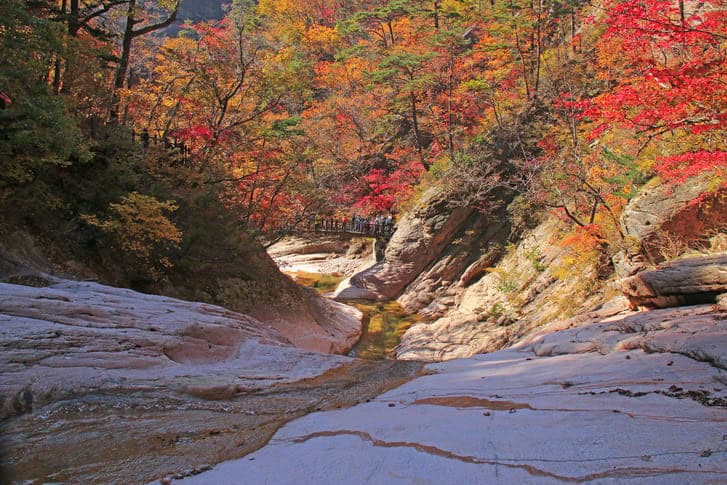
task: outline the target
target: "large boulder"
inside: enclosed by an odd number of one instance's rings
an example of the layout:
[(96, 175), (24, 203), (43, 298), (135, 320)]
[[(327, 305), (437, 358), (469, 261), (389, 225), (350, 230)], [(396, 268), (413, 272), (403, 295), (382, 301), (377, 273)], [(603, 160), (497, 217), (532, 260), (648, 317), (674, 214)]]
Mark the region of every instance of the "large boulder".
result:
[(628, 204), (621, 217), (621, 226), (627, 240), (627, 248), (614, 256), (615, 270), (620, 277), (628, 277), (653, 265), (664, 261), (666, 251), (678, 251), (679, 247), (707, 239), (714, 232), (727, 227), (727, 198), (724, 191), (713, 191), (713, 180), (706, 175), (688, 180), (678, 185), (667, 184), (657, 179), (650, 181)]
[(443, 314), (445, 309), (456, 305), (461, 289), (465, 288), (486, 274), (505, 252), (504, 248), (511, 232), (510, 221), (504, 206), (489, 215), (485, 215), (478, 211), (471, 214), (458, 230), (450, 244), (444, 247), (437, 259), (427, 266), (406, 288), (397, 301), (409, 312), (421, 312), (427, 319)]
[(339, 274), (349, 276), (375, 263), (374, 254), (374, 241), (368, 238), (356, 237), (345, 235), (317, 235), (309, 237), (288, 237), (277, 242), (268, 248), (268, 253), (283, 272), (289, 273), (302, 272), (306, 273)]
[(208, 304), (190, 302), (91, 283), (51, 279), (42, 287), (0, 283), (0, 479), (21, 483), (146, 483), (165, 474), (177, 475), (204, 469), (204, 465), (242, 456), (262, 446), (283, 422), (319, 408), (347, 406), (370, 398), (401, 382), (418, 371), (418, 366), (399, 362), (363, 362), (341, 356), (313, 353), (291, 346), (287, 338), (270, 326), (251, 317)]
[(621, 290), (628, 299), (632, 307), (640, 307), (663, 308), (674, 306), (697, 304), (716, 300), (716, 296), (723, 293), (727, 293), (727, 254), (708, 257), (696, 257), (673, 261), (662, 265), (655, 269), (641, 272), (634, 276), (621, 280), (619, 285)]
[(436, 189), (430, 189), (422, 198), (414, 209), (408, 212), (397, 225), (397, 229), (387, 246), (383, 261), (364, 271), (355, 275), (344, 285), (340, 286), (336, 293), (336, 299), (364, 298), (369, 299), (390, 299), (399, 296), (404, 289), (419, 276), (422, 271), (440, 256), (445, 247), (452, 242), (461, 227), (473, 212), (470, 208), (450, 209), (445, 195)]
[(172, 374), (186, 375), (204, 372), (200, 366), (224, 362), (241, 362), (256, 354), (253, 346), (242, 352), (243, 344), (254, 342), (258, 345), (290, 346), (290, 342), (276, 330), (250, 317), (207, 304), (186, 302), (170, 298), (141, 294), (130, 290), (108, 287), (94, 283), (56, 280), (41, 288), (0, 283), (0, 367), (3, 377), (0, 388), (3, 398), (0, 410), (0, 418), (31, 411), (52, 402), (95, 389), (118, 386), (121, 375), (141, 381), (165, 375), (170, 384), (176, 379)]

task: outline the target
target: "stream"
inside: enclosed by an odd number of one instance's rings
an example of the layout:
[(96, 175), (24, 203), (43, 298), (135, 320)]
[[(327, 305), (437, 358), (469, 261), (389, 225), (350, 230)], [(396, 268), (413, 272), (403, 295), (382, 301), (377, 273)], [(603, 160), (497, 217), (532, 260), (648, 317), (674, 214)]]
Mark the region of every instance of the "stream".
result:
[[(317, 411), (345, 408), (371, 399), (420, 375), (422, 363), (395, 360), (395, 349), (402, 334), (418, 319), (408, 314), (395, 302), (347, 301), (364, 313), (361, 339), (348, 355), (360, 359), (330, 370), (318, 376), (291, 382), (251, 388), (239, 394), (200, 397), (185, 393), (183, 386), (174, 389), (126, 386), (122, 378), (117, 387), (101, 392), (92, 389), (1, 423), (0, 441), (5, 447), (3, 461), (12, 468), (15, 480), (28, 482), (127, 483), (130, 477), (141, 483), (156, 480), (163, 476), (183, 476), (196, 473), (217, 463), (242, 457), (260, 448), (289, 420)], [(323, 294), (333, 291), (343, 277), (332, 274), (298, 273), (290, 275), (301, 284), (312, 287)]]
[[(395, 347), (399, 344), (401, 337), (408, 328), (420, 320), (418, 316), (407, 313), (396, 301), (376, 302), (361, 300), (343, 300), (342, 303), (355, 307), (363, 313), (361, 338), (348, 355), (354, 357), (369, 360), (388, 360), (395, 359)], [(295, 281), (302, 285), (311, 287), (323, 295), (332, 292), (345, 277), (332, 274), (325, 274), (296, 271), (288, 273)]]

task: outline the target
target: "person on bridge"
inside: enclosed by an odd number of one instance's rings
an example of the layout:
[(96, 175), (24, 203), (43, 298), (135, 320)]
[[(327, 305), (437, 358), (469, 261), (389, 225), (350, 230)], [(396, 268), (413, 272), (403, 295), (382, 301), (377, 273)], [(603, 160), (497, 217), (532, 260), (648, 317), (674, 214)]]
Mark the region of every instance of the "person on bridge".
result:
[(385, 231), (387, 234), (392, 232), (393, 226), (393, 218), (392, 214), (388, 214), (386, 218), (384, 223), (385, 227)]

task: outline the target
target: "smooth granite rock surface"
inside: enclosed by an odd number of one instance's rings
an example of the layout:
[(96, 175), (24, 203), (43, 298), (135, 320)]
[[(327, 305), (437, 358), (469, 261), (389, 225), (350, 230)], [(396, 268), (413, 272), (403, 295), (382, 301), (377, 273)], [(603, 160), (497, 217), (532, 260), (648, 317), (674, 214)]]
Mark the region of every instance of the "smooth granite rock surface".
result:
[(0, 284), (0, 481), (5, 481), (4, 471), (20, 483), (143, 483), (165, 474), (177, 475), (248, 454), (263, 445), (283, 423), (316, 410), (338, 408), (372, 398), (418, 374), (421, 365), (402, 362), (366, 362), (335, 355), (315, 353), (295, 347), (274, 328), (251, 317), (208, 304), (189, 302), (85, 282), (47, 278), (35, 286)]
[(696, 306), (611, 317), (610, 321), (561, 324), (562, 331), (542, 334), (512, 348), (490, 354), (426, 366), (431, 373), (354, 408), (310, 414), (283, 427), (268, 445), (242, 459), (220, 464), (211, 470), (183, 481), (190, 484), (409, 483), (461, 484), (466, 483), (550, 483), (567, 482), (679, 484), (690, 483), (724, 483), (727, 479), (727, 372), (724, 365), (727, 352), (727, 314), (721, 307)]

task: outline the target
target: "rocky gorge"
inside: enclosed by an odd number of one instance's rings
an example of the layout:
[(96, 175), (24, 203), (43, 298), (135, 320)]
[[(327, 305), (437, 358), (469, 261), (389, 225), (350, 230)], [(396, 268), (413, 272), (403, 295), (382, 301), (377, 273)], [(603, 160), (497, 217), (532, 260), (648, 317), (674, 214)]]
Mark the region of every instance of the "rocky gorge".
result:
[(0, 366), (2, 370), (0, 414), (4, 452), (3, 467), (13, 479), (32, 482), (140, 483), (242, 456), (263, 445), (282, 423), (311, 411), (346, 406), (371, 398), (417, 374), (421, 365), (401, 362), (374, 363), (308, 351), (291, 345), (289, 340), (272, 326), (216, 306), (139, 293), (93, 283), (51, 279), (42, 288), (0, 283)]
[(509, 349), (426, 366), (427, 375), (352, 408), (313, 413), (281, 428), (266, 446), (244, 458), (228, 462), (180, 483), (528, 483), (722, 483), (727, 477), (727, 438), (725, 431), (727, 389), (724, 366), (726, 309), (703, 306), (684, 309), (634, 313), (603, 321), (594, 320), (566, 322), (530, 338)]
[[(650, 229), (638, 234), (639, 241), (655, 241), (664, 226), (687, 227), (679, 218), (705, 221), (696, 231), (708, 236), (711, 253), (659, 264), (664, 255), (624, 245), (616, 258), (616, 274), (563, 274), (562, 266), (573, 256), (555, 242), (563, 223), (547, 215), (519, 226), (510, 206), (488, 216), (472, 210), (448, 208), (440, 193), (430, 192), (400, 221), (381, 262), (375, 260), (372, 240), (323, 235), (283, 240), (268, 251), (283, 271), (337, 275), (342, 284), (324, 299), (278, 275), (279, 288), (296, 287), (294, 295), (278, 293), (261, 298), (253, 312), (239, 313), (211, 303), (194, 302), (53, 276), (21, 264), (3, 263), (4, 283), (0, 283), (0, 380), (3, 468), (14, 481), (30, 483), (379, 483), (524, 483), (636, 481), (640, 483), (718, 483), (727, 479), (727, 299), (727, 254), (720, 248), (725, 210), (695, 215), (685, 198), (667, 198), (657, 186), (634, 200), (622, 219), (627, 234), (635, 233), (635, 223)], [(374, 361), (344, 356), (362, 333), (360, 312), (340, 302), (352, 298), (397, 303), (422, 319), (405, 330), (392, 358)], [(220, 297), (253, 308), (249, 295), (266, 286), (264, 282), (243, 284), (246, 297), (234, 296), (234, 284)]]

